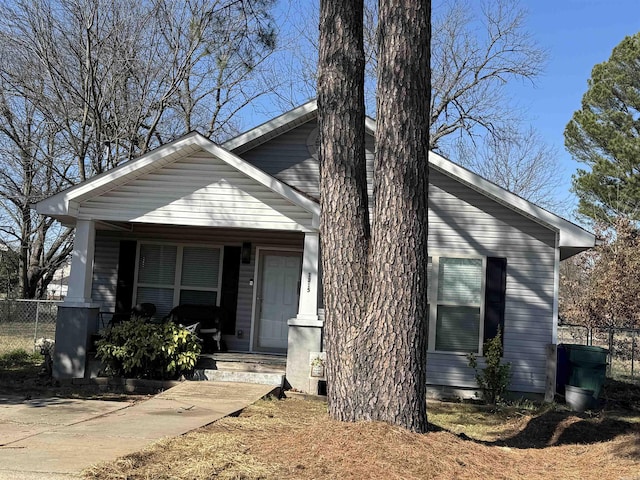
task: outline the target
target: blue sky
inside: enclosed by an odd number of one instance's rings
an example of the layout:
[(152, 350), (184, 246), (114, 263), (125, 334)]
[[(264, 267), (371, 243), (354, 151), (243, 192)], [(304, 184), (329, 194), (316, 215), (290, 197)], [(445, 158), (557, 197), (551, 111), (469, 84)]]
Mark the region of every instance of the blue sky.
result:
[[(574, 111), (579, 108), (593, 66), (608, 59), (613, 48), (626, 36), (640, 31), (640, 0), (520, 0), (520, 5), (528, 11), (525, 27), (542, 48), (548, 52), (548, 60), (543, 74), (535, 80), (535, 84), (518, 82), (511, 83), (508, 88), (515, 103), (524, 109), (524, 121), (530, 123), (539, 131), (542, 137), (557, 153), (560, 167), (558, 171), (549, 173), (561, 177), (563, 185), (559, 194), (560, 199), (568, 199), (572, 175), (580, 165), (571, 158), (564, 148), (563, 132)], [(285, 35), (291, 34), (289, 24), (307, 24), (307, 36), (316, 35), (314, 20), (307, 22), (301, 16), (312, 16), (313, 9), (317, 9), (319, 0), (279, 0), (276, 18)], [(270, 119), (275, 109), (279, 112), (286, 108), (259, 101), (246, 110), (241, 126), (248, 128)], [(572, 211), (564, 211), (562, 216), (571, 217)], [(473, 5), (476, 0), (469, 0)]]
[(571, 176), (580, 165), (571, 158), (564, 148), (563, 132), (574, 111), (580, 108), (581, 99), (587, 87), (587, 81), (594, 65), (608, 59), (613, 48), (626, 36), (640, 31), (640, 2), (636, 0), (525, 0), (521, 2), (529, 12), (527, 26), (540, 45), (548, 51), (548, 62), (544, 74), (536, 80), (535, 86), (515, 84), (510, 87), (513, 93), (527, 109), (527, 117), (549, 144), (556, 147), (560, 159), (566, 192), (570, 187)]

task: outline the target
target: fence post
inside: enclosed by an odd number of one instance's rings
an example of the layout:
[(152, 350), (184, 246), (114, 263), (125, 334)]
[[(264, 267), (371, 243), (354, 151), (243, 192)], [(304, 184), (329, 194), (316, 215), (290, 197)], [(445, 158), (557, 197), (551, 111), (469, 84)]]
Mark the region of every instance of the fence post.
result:
[(611, 377), (612, 375), (612, 365), (614, 357), (613, 344), (614, 346), (614, 332), (613, 327), (609, 327), (609, 357), (608, 372), (608, 376)]
[(34, 350), (35, 348), (35, 343), (37, 340), (38, 325), (39, 319), (39, 308), (40, 302), (36, 300), (36, 313), (35, 317), (34, 336)]

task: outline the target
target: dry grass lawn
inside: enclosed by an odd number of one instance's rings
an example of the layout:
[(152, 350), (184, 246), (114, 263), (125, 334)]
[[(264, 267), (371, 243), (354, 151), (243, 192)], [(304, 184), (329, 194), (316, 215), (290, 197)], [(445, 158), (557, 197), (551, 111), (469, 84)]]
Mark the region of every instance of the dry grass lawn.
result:
[(303, 479), (546, 479), (551, 478), (574, 479), (596, 478), (611, 479), (640, 479), (640, 412), (636, 410), (605, 411), (592, 415), (571, 413), (561, 408), (550, 408), (534, 412), (513, 408), (492, 411), (486, 407), (466, 404), (429, 402), (429, 418), (434, 430), (422, 436), (381, 423), (363, 423), (347, 424), (329, 420), (324, 403), (296, 398), (282, 400), (263, 400), (246, 409), (237, 417), (223, 419), (207, 427), (178, 438), (160, 442), (146, 450), (86, 471), (85, 477), (91, 479), (273, 479), (280, 478)]

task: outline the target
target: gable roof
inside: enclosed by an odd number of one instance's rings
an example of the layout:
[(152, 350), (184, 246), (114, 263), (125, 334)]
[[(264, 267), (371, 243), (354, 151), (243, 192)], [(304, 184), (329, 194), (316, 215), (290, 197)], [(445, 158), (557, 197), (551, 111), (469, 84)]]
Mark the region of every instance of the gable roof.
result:
[[(482, 177), (434, 152), (429, 152), (429, 162), (431, 167), (487, 197), (528, 218), (558, 233), (562, 259), (584, 250), (593, 247), (597, 241), (595, 235), (579, 226), (553, 213), (546, 210)], [(224, 148), (240, 153), (256, 147), (302, 124), (317, 118), (317, 101), (314, 99), (259, 126), (229, 140), (223, 144)], [(365, 117), (365, 130), (371, 135), (375, 135), (375, 120)]]
[(205, 151), (292, 203), (312, 214), (316, 224), (320, 213), (320, 207), (318, 203), (268, 174), (248, 163), (236, 155), (221, 147), (196, 132), (192, 132), (174, 141), (164, 145), (139, 157), (36, 203), (37, 212), (57, 219), (66, 224), (72, 224), (77, 217), (80, 204), (163, 167), (198, 151)]
[[(274, 118), (231, 139), (223, 143), (222, 147), (235, 153), (242, 153), (268, 141), (307, 122), (317, 118), (317, 99), (312, 99), (306, 103)], [(369, 117), (365, 117), (365, 129), (368, 134), (375, 135), (375, 121)]]

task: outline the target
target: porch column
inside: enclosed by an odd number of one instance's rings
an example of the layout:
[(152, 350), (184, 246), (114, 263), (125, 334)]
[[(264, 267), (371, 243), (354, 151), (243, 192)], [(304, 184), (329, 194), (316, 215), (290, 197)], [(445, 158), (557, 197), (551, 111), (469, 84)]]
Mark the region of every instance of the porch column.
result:
[(305, 233), (303, 260), (301, 286), (300, 284), (299, 306), (297, 319), (313, 320), (318, 321), (318, 275), (319, 253), (319, 236), (317, 232)]
[(317, 393), (317, 380), (310, 379), (310, 352), (320, 352), (322, 348), (322, 330), (324, 323), (318, 316), (318, 293), (319, 237), (318, 232), (305, 233), (302, 275), (300, 287), (299, 304), (297, 317), (288, 320), (288, 344), (286, 378), (291, 387), (304, 392)]
[(90, 303), (91, 299), (92, 277), (95, 245), (95, 222), (92, 220), (81, 220), (77, 220), (71, 263), (71, 267), (68, 284), (68, 291), (65, 299), (65, 303)]
[(64, 302), (58, 308), (55, 339), (56, 343), (53, 367), (53, 376), (57, 379), (82, 378), (88, 374), (87, 365), (87, 356), (91, 342), (91, 335), (98, 330), (98, 319), (99, 305), (92, 302), (91, 294), (95, 241), (95, 222), (91, 220), (82, 220), (78, 219), (76, 227), (69, 279), (68, 291)]

